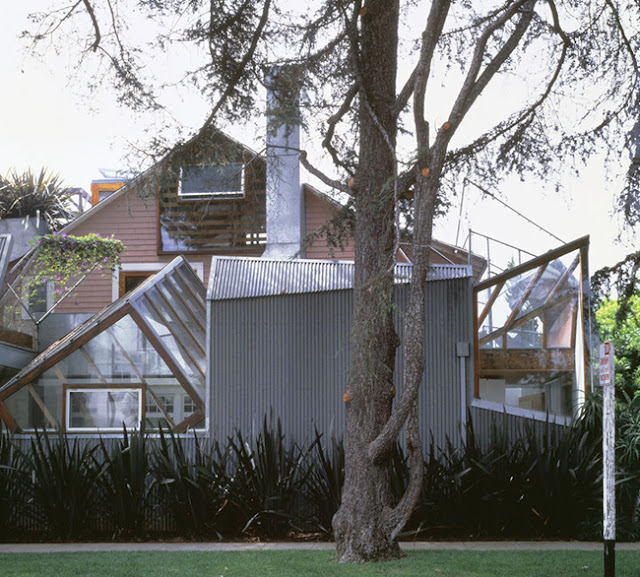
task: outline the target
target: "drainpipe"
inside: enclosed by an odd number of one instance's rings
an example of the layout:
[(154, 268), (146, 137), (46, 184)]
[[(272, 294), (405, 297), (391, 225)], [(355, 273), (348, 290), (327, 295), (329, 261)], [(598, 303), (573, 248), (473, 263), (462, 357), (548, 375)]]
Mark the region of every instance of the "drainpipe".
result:
[(460, 403), (461, 407), (460, 420), (460, 431), (462, 443), (466, 445), (467, 437), (467, 413), (468, 409), (467, 404), (467, 360), (470, 355), (470, 342), (462, 341), (457, 343), (456, 350), (459, 359), (460, 375), (460, 392), (461, 396)]

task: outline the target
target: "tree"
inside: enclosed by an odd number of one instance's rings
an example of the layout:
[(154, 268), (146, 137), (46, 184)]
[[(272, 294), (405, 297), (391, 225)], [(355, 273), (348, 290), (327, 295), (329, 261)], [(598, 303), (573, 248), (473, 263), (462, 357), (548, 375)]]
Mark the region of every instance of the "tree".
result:
[[(301, 151), (301, 159), (310, 172), (329, 186), (348, 195), (355, 210), (354, 236), (356, 247), (352, 365), (344, 398), (347, 415), (345, 439), (346, 475), (341, 508), (333, 521), (339, 561), (383, 560), (401, 555), (397, 538), (419, 495), (423, 458), (418, 431), (417, 395), (424, 368), (423, 348), (424, 294), (434, 215), (470, 172), (490, 185), (508, 173), (531, 173), (548, 178), (554, 161), (576, 166), (593, 152), (621, 150), (638, 114), (638, 68), (636, 60), (640, 6), (624, 0), (529, 0), (473, 1), (326, 0), (308, 5), (308, 14), (271, 0), (140, 0), (124, 4), (115, 0), (79, 0), (66, 8), (39, 15), (35, 42), (66, 32), (84, 36), (84, 61), (100, 56), (108, 65), (122, 102), (139, 109), (160, 109), (162, 84), (147, 75), (160, 50), (171, 53), (190, 43), (193, 67), (182, 72), (211, 104), (200, 129), (236, 121), (253, 113), (264, 66), (283, 65), (287, 78), (305, 89), (303, 120), (312, 134), (318, 134), (323, 149)], [(400, 239), (398, 206), (408, 207), (414, 268), (405, 320), (404, 384), (394, 404), (393, 366), (398, 340), (392, 324), (393, 271)], [(407, 491), (398, 503), (393, 501), (387, 472), (391, 453), (401, 429), (405, 428), (412, 473)], [(130, 6), (159, 27), (152, 47), (128, 43), (126, 6)], [(502, 99), (496, 115), (471, 124), (467, 117), (483, 96)], [(283, 123), (297, 113), (284, 103), (278, 113)], [(319, 169), (325, 156), (332, 162), (331, 171)], [(513, 99), (503, 99), (507, 86), (515, 86)]]

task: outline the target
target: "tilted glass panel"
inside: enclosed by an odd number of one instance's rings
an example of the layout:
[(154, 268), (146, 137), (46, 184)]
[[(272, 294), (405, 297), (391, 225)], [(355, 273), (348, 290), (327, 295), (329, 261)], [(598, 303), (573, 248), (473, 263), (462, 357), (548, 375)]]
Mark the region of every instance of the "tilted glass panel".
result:
[[(173, 304), (183, 317), (188, 326), (190, 327), (204, 347), (206, 334), (205, 315), (206, 310), (205, 301), (204, 286), (199, 287), (190, 285), (188, 280), (181, 274), (174, 274), (162, 280), (159, 285), (167, 297)], [(181, 273), (178, 269), (175, 273)]]
[(200, 368), (204, 371), (205, 363), (204, 333), (200, 329), (198, 324), (194, 322), (192, 316), (183, 304), (178, 295), (167, 290), (166, 283), (160, 283), (148, 292), (148, 297), (153, 300), (159, 313), (168, 321), (168, 325), (182, 346), (188, 351)]
[[(73, 352), (44, 373), (32, 383), (19, 389), (4, 402), (21, 430), (32, 430), (36, 428), (55, 428), (63, 424), (73, 431), (104, 430), (121, 429), (123, 423), (129, 427), (138, 427), (147, 407), (152, 411), (145, 417), (149, 430), (154, 430), (161, 424), (165, 427), (178, 425), (196, 410), (195, 403), (131, 317), (127, 316), (97, 335), (80, 349)], [(142, 391), (146, 391), (146, 406), (142, 407)], [(155, 399), (160, 399), (161, 409)]]
[(48, 429), (56, 429), (62, 421), (62, 386), (59, 380), (55, 378), (40, 378), (37, 382), (22, 388), (6, 399), (5, 404), (21, 430)]
[[(165, 303), (158, 297), (157, 291), (151, 295), (145, 294), (143, 298), (136, 301), (135, 306), (144, 319), (148, 327), (156, 336), (170, 355), (181, 368), (184, 375), (199, 392), (204, 399), (204, 376), (205, 356), (200, 350), (187, 349), (190, 339), (186, 342), (180, 338), (183, 332), (176, 321), (175, 313), (167, 308)], [(152, 296), (157, 297), (152, 300)]]
[(582, 370), (576, 356), (576, 341), (582, 336), (580, 302), (581, 281), (580, 250), (574, 250), (509, 278), (508, 271), (497, 278), (494, 285), (476, 293), (478, 316), (478, 369), (477, 396), (482, 399), (509, 406), (561, 415), (572, 415), (576, 408), (576, 390), (579, 385), (575, 370)]
[(172, 428), (190, 417), (197, 409), (196, 403), (187, 393), (176, 379), (150, 379), (147, 383), (147, 389), (145, 413), (145, 423), (148, 430), (155, 430), (161, 427), (165, 429)]

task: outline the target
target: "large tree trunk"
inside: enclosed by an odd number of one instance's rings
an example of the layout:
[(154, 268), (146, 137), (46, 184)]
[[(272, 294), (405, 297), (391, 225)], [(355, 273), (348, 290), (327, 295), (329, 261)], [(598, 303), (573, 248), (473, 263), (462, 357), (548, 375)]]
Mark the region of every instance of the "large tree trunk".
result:
[(391, 413), (394, 394), (393, 367), (398, 340), (392, 320), (393, 272), (395, 257), (395, 202), (394, 193), (396, 120), (393, 110), (395, 98), (398, 5), (397, 0), (371, 0), (361, 12), (359, 68), (360, 94), (360, 138), (359, 167), (354, 187), (356, 209), (354, 307), (350, 380), (344, 396), (346, 408), (345, 451), (345, 480), (341, 506), (333, 521), (338, 561), (358, 562), (398, 558), (401, 552), (387, 520), (390, 511), (394, 504), (389, 475), (389, 454), (374, 461), (369, 457), (369, 445), (376, 439)]

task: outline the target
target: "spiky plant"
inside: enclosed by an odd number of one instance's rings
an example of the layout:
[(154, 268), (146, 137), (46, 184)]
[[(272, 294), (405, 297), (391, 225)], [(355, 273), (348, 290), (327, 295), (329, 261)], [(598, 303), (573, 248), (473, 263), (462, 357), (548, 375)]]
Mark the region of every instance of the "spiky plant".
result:
[(53, 438), (45, 431), (37, 431), (31, 442), (31, 446), (27, 465), (30, 471), (31, 511), (35, 518), (52, 536), (63, 539), (84, 537), (93, 529), (96, 515), (95, 488), (96, 474), (93, 458), (94, 447), (83, 443), (77, 438), (69, 438), (66, 433), (60, 432)]
[(315, 435), (314, 450), (311, 454), (312, 460), (304, 491), (305, 496), (310, 508), (310, 520), (319, 530), (328, 535), (332, 535), (332, 519), (340, 505), (342, 489), (344, 478), (344, 448), (342, 438), (337, 439), (334, 434), (330, 435), (326, 443), (321, 434), (316, 430)]
[(251, 444), (247, 443), (239, 431), (229, 443), (233, 472), (230, 484), (229, 493), (237, 508), (239, 514), (245, 521), (243, 532), (255, 535), (280, 538), (296, 527), (299, 517), (300, 498), (307, 474), (304, 465), (308, 452), (302, 450), (294, 443), (286, 443), (280, 420), (274, 428), (272, 421), (265, 416), (261, 432)]
[(95, 460), (98, 469), (97, 484), (98, 508), (101, 516), (113, 532), (115, 539), (140, 537), (144, 536), (151, 521), (152, 505), (151, 499), (152, 483), (150, 474), (149, 453), (144, 429), (130, 432), (123, 426), (123, 438), (112, 448), (101, 437), (99, 445), (100, 460)]
[(4, 176), (0, 176), (0, 219), (24, 217), (38, 217), (44, 220), (52, 231), (58, 230), (72, 219), (74, 215), (73, 208), (71, 201), (72, 189), (64, 185), (59, 174), (54, 173), (43, 167), (37, 174), (30, 169), (20, 172), (14, 169)]
[(224, 508), (228, 483), (228, 476), (226, 470), (226, 453), (221, 453), (216, 443), (208, 451), (194, 433), (195, 452), (192, 457), (185, 451), (182, 439), (171, 431), (167, 433), (161, 430), (158, 448), (152, 454), (152, 470), (167, 510), (173, 519), (177, 533), (191, 538), (200, 537), (223, 537), (217, 526), (218, 515)]

